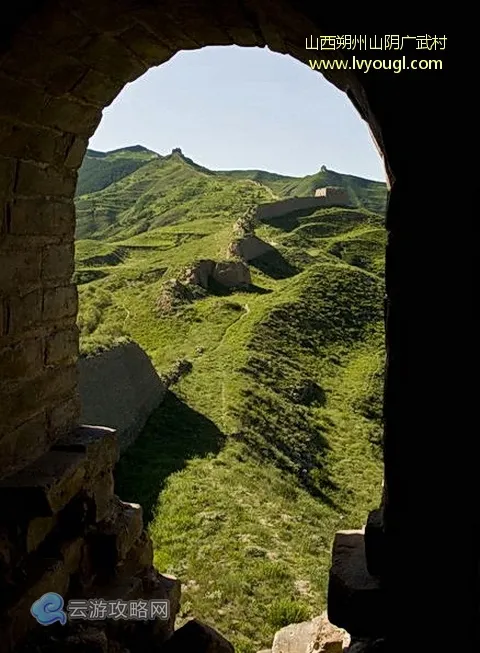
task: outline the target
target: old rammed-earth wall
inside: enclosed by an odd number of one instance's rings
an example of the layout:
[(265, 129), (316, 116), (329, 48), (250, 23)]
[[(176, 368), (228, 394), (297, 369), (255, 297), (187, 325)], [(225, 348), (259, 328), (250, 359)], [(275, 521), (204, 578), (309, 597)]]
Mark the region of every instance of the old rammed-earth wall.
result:
[(344, 197), (340, 196), (328, 197), (299, 197), (282, 200), (276, 202), (260, 204), (257, 208), (256, 217), (260, 221), (281, 216), (287, 214), (299, 211), (305, 211), (309, 209), (313, 210), (319, 208), (325, 208), (334, 206), (345, 207), (352, 206), (346, 195)]
[(80, 419), (83, 424), (100, 424), (116, 430), (121, 454), (131, 444), (140, 433), (152, 411), (159, 406), (164, 397), (166, 390), (149, 357), (138, 344), (132, 342), (121, 345), (92, 357), (79, 359), (79, 388), (82, 408)]

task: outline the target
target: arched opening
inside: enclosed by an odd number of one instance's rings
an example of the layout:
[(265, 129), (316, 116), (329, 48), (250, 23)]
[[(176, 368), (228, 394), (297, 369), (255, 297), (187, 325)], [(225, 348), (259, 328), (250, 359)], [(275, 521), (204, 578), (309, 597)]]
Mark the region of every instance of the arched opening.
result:
[[(275, 51), (308, 61), (304, 45), (306, 36), (322, 33), (360, 32), (358, 28), (347, 30), (339, 9), (331, 8), (324, 21), (303, 3), (271, 7), (265, 2), (252, 2), (248, 8), (225, 3), (153, 7), (148, 3), (126, 1), (116, 5), (80, 2), (67, 6), (54, 1), (40, 5), (19, 3), (2, 32), (0, 113), (3, 119), (0, 151), (2, 280), (1, 284), (2, 384), (2, 492), (9, 494), (8, 511), (14, 521), (34, 507), (33, 495), (52, 510), (52, 479), (77, 479), (68, 487), (75, 493), (81, 478), (79, 452), (49, 454), (50, 468), (41, 470), (42, 485), (29, 483), (33, 469), (22, 475), (26, 465), (36, 462), (76, 425), (79, 411), (75, 377), (78, 337), (76, 331), (77, 293), (70, 280), (73, 271), (74, 193), (77, 170), (104, 108), (127, 83), (180, 50), (212, 45), (268, 46)], [(417, 551), (429, 551), (429, 532), (441, 519), (441, 472), (430, 468), (428, 449), (435, 444), (437, 435), (458, 424), (452, 411), (439, 415), (437, 404), (444, 365), (460, 373), (460, 361), (449, 351), (441, 363), (429, 334), (441, 331), (447, 339), (459, 326), (441, 310), (446, 284), (440, 283), (434, 246), (448, 247), (447, 236), (433, 232), (422, 218), (446, 213), (446, 198), (418, 195), (418, 179), (435, 188), (444, 145), (430, 116), (442, 107), (445, 73), (413, 69), (401, 75), (379, 70), (369, 76), (350, 69), (330, 71), (328, 77), (347, 93), (369, 125), (384, 155), (392, 186), (387, 219), (387, 332), (388, 368), (385, 401), (385, 470), (386, 480), (385, 529), (373, 543), (385, 552), (387, 624), (380, 629), (392, 635), (395, 645), (405, 638), (402, 615), (394, 608), (408, 595), (411, 614), (420, 617), (426, 610), (422, 592), (411, 595), (411, 577), (422, 578), (422, 587), (429, 586), (429, 614), (440, 613), (442, 596), (437, 571), (448, 550), (446, 538), (426, 560)], [(11, 647), (28, 626), (23, 618), (9, 614), (5, 640)], [(19, 546), (2, 532), (2, 564), (11, 569)], [(339, 57), (351, 63), (353, 54), (345, 50), (322, 53), (322, 58)], [(425, 444), (412, 462), (411, 440)], [(71, 571), (64, 566), (58, 578), (67, 583)], [(432, 391), (429, 399), (424, 394), (425, 379)], [(20, 601), (31, 584), (17, 591)], [(460, 299), (451, 292), (450, 299), (455, 306)], [(425, 479), (426, 468), (432, 469), (430, 479)], [(426, 155), (418, 155), (419, 142)], [(365, 51), (375, 59), (375, 49)], [(434, 56), (443, 61), (444, 51)]]
[[(221, 48), (182, 53), (128, 87), (108, 110), (87, 151), (76, 188), (77, 228), (76, 250), (81, 346), (80, 390), (84, 401), (81, 422), (115, 427), (121, 444), (132, 436), (128, 425), (151, 408), (152, 389), (129, 360), (129, 345), (112, 346), (131, 337), (150, 356), (169, 388), (164, 399), (152, 416), (144, 433), (124, 452), (116, 472), (116, 492), (122, 499), (142, 504), (153, 541), (157, 568), (178, 577), (183, 584), (181, 609), (176, 626), (195, 616), (228, 636), (238, 651), (254, 651), (271, 645), (277, 629), (317, 616), (325, 609), (331, 546), (336, 530), (361, 528), (381, 497), (381, 390), (384, 363), (383, 308), (386, 184), (347, 174), (368, 159), (369, 135), (347, 99), (303, 65), (263, 50)], [(223, 287), (214, 270), (221, 264), (232, 266), (237, 259), (250, 281), (234, 277), (232, 287)], [(342, 187), (341, 197), (330, 205), (314, 194), (324, 187)], [(214, 152), (229, 158), (220, 172), (215, 164)], [(250, 223), (246, 218), (251, 207), (264, 211)], [(343, 146), (345, 155), (336, 167), (334, 157)], [(125, 372), (118, 365), (123, 350)]]

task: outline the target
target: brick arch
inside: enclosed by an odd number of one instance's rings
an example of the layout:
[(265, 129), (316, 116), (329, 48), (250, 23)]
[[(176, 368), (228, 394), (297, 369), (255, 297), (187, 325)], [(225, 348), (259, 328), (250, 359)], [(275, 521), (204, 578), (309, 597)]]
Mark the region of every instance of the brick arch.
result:
[[(309, 0), (167, 0), (161, 3), (154, 0), (17, 0), (0, 27), (0, 475), (7, 476), (44, 452), (77, 422), (79, 412), (75, 364), (78, 352), (77, 293), (70, 281), (73, 270), (74, 209), (73, 198), (78, 168), (103, 110), (128, 82), (182, 50), (212, 45), (267, 46), (272, 50), (305, 61), (319, 53), (305, 51), (305, 38), (322, 34), (371, 34), (372, 20), (378, 35), (392, 32), (391, 20), (373, 11), (354, 21), (340, 4), (319, 8)], [(442, 468), (448, 465), (449, 450), (444, 452), (444, 462), (432, 470), (430, 455), (442, 433), (460, 428), (460, 419), (448, 405), (438, 412), (438, 398), (443, 395), (447, 367), (453, 379), (463, 373), (458, 357), (444, 348), (440, 357), (432, 334), (446, 342), (462, 331), (443, 308), (446, 289), (456, 275), (461, 284), (460, 268), (446, 273), (438, 267), (437, 252), (450, 248), (449, 234), (432, 231), (432, 220), (448, 219), (448, 197), (439, 193), (419, 192), (419, 186), (436, 189), (444, 174), (445, 133), (439, 138), (436, 120), (451, 121), (444, 100), (448, 83), (446, 72), (364, 73), (349, 71), (328, 75), (331, 82), (345, 91), (371, 130), (386, 163), (391, 189), (387, 218), (388, 239), (386, 274), (387, 377), (385, 396), (386, 541), (380, 540), (388, 563), (385, 568), (392, 616), (390, 627), (399, 645), (408, 634), (404, 634), (403, 602), (408, 605), (410, 621), (422, 618), (426, 610), (442, 616), (444, 604), (437, 570), (446, 575), (447, 539), (432, 550), (426, 524), (435, 527), (442, 520), (443, 504), (427, 484), (425, 470), (429, 469), (431, 487), (442, 488)], [(412, 577), (430, 586), (427, 607), (422, 592), (411, 594)], [(362, 52), (363, 58), (380, 58), (377, 50)], [(381, 53), (383, 59), (399, 58), (398, 52)], [(446, 61), (445, 52), (433, 56)], [(342, 53), (351, 62), (352, 52)], [(411, 442), (417, 445), (412, 457)]]

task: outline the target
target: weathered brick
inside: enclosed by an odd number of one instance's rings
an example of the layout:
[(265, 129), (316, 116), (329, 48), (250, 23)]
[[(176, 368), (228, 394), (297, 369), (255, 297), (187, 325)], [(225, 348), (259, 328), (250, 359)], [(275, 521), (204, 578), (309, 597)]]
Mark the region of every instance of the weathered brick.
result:
[(10, 515), (18, 514), (19, 510), (25, 511), (25, 515), (40, 516), (50, 516), (56, 514), (69, 503), (69, 501), (79, 493), (83, 486), (85, 455), (78, 453), (50, 451), (14, 475), (0, 481), (0, 495), (4, 511)]
[(77, 392), (74, 395), (60, 401), (57, 400), (56, 404), (47, 411), (49, 431), (52, 437), (59, 433), (63, 433), (67, 432), (77, 424), (80, 415), (81, 407), (80, 398)]
[(68, 55), (49, 48), (45, 43), (22, 32), (12, 43), (10, 48), (2, 63), (3, 71), (15, 78), (34, 83), (53, 95), (61, 95), (68, 92), (80, 78), (84, 72), (85, 68), (78, 60)]
[(141, 505), (123, 502), (116, 498), (117, 505), (111, 516), (106, 520), (98, 525), (98, 531), (94, 539), (92, 550), (95, 567), (106, 572), (113, 569), (118, 563), (126, 558), (128, 553), (143, 531), (143, 518)]
[(0, 464), (2, 477), (6, 476), (23, 467), (31, 461), (45, 452), (48, 448), (45, 412), (41, 411), (36, 414), (25, 422), (10, 430), (6, 430), (5, 435), (0, 440)]
[(27, 294), (20, 296), (16, 296), (10, 297), (7, 303), (7, 308), (6, 312), (8, 317), (7, 331), (9, 335), (14, 335), (32, 328), (41, 322), (42, 314), (43, 290), (36, 290)]
[[(1, 157), (0, 160), (0, 197), (8, 197), (12, 193), (16, 166), (17, 162), (13, 159)], [(3, 153), (3, 146), (2, 151)]]
[(11, 157), (21, 159), (35, 161), (43, 163), (62, 163), (68, 149), (69, 143), (71, 139), (67, 136), (56, 132), (52, 130), (39, 127), (32, 127), (5, 122), (0, 131), (0, 142), (2, 153)]
[(39, 249), (35, 250), (30, 249), (25, 251), (9, 249), (0, 253), (0, 286), (4, 291), (8, 291), (31, 288), (39, 284), (41, 277), (41, 252)]
[(0, 95), (0, 116), (12, 118), (29, 124), (38, 123), (43, 108), (48, 97), (45, 91), (25, 82), (21, 82), (11, 78), (1, 75), (2, 92)]
[(102, 73), (90, 69), (78, 84), (72, 90), (73, 95), (89, 103), (101, 108), (111, 103), (122, 89), (122, 84), (117, 80), (113, 80)]
[(64, 286), (51, 289), (45, 290), (44, 294), (43, 313), (44, 320), (53, 320), (76, 315), (78, 307), (78, 294), (76, 286), (71, 285), (69, 286)]
[(136, 21), (145, 29), (154, 36), (161, 35), (161, 42), (173, 52), (177, 52), (180, 50), (195, 49), (203, 45), (196, 41), (182, 29), (182, 26), (176, 25), (159, 12), (153, 7), (142, 8), (136, 12)]
[(78, 169), (81, 164), (85, 155), (88, 144), (88, 139), (81, 137), (74, 137), (72, 141), (70, 138), (70, 142), (64, 163), (64, 165), (68, 168)]
[(59, 202), (52, 199), (51, 201), (39, 200), (17, 199), (11, 204), (10, 233), (18, 235), (47, 235), (68, 236), (73, 238), (75, 227), (75, 208), (73, 202)]
[(70, 330), (60, 331), (55, 333), (48, 337), (46, 344), (46, 352), (45, 361), (46, 365), (53, 365), (62, 362), (76, 362), (79, 351), (79, 341), (78, 328), (74, 325)]
[(4, 419), (6, 424), (22, 422), (36, 414), (40, 408), (46, 406), (51, 402), (63, 396), (72, 395), (78, 381), (77, 367), (73, 365), (68, 367), (62, 367), (49, 370), (36, 378), (22, 383), (19, 387), (15, 386), (10, 389), (5, 399), (5, 405), (2, 406)]
[(160, 42), (149, 32), (139, 24), (136, 24), (118, 36), (118, 40), (123, 43), (139, 56), (141, 60), (152, 66), (160, 65), (170, 59), (176, 52)]
[(112, 36), (102, 34), (97, 36), (85, 47), (81, 53), (82, 59), (88, 63), (92, 68), (124, 84), (137, 78), (143, 74), (147, 69), (147, 65), (136, 59), (132, 52)]
[(107, 427), (97, 426), (88, 426), (82, 425), (77, 427), (74, 431), (55, 443), (53, 449), (57, 450), (74, 451), (85, 453), (86, 457), (86, 477), (90, 479), (99, 476), (102, 471), (112, 468), (118, 462), (119, 456), (119, 452), (117, 438), (115, 430)]
[(0, 239), (6, 234), (9, 227), (9, 221), (10, 211), (8, 203), (0, 198)]
[(76, 174), (72, 171), (63, 168), (59, 169), (52, 166), (42, 166), (20, 161), (18, 169), (18, 174), (15, 188), (15, 192), (19, 195), (27, 196), (36, 196), (73, 197), (77, 181)]
[(39, 339), (31, 339), (5, 348), (0, 351), (0, 382), (7, 381), (24, 377), (33, 377), (42, 369), (43, 363), (43, 342)]
[(114, 494), (114, 479), (112, 469), (102, 471), (99, 477), (92, 479), (91, 484), (89, 484), (88, 493), (93, 502), (94, 512), (94, 520), (97, 523), (105, 519), (109, 514)]
[(69, 7), (62, 7), (57, 3), (54, 11), (35, 12), (29, 16), (27, 20), (22, 27), (22, 31), (30, 34), (40, 39), (59, 51), (71, 53), (84, 45), (91, 37), (91, 33), (85, 29), (85, 24), (72, 14)]
[(43, 280), (60, 279), (70, 282), (74, 271), (74, 243), (70, 242), (60, 245), (51, 245), (43, 249), (42, 276)]
[(78, 16), (89, 29), (94, 29), (103, 33), (115, 33), (125, 30), (133, 21), (132, 13), (138, 6), (138, 0), (122, 0), (120, 11), (112, 12), (111, 7), (108, 3), (87, 3), (82, 0), (69, 0), (68, 5), (69, 10)]
[(42, 124), (77, 135), (91, 136), (95, 130), (101, 119), (102, 115), (100, 108), (76, 102), (74, 99), (60, 98), (53, 98), (48, 105), (43, 111), (41, 115)]

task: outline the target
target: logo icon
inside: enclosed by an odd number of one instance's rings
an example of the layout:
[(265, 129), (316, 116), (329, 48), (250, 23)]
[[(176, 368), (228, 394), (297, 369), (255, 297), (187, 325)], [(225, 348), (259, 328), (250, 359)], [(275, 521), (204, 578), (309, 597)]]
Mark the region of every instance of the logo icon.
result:
[(60, 595), (54, 592), (45, 594), (31, 605), (31, 613), (38, 623), (42, 625), (47, 626), (59, 621), (62, 625), (66, 625), (67, 617), (63, 609), (64, 601)]

